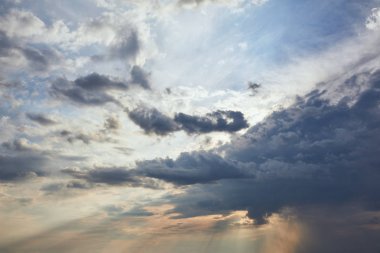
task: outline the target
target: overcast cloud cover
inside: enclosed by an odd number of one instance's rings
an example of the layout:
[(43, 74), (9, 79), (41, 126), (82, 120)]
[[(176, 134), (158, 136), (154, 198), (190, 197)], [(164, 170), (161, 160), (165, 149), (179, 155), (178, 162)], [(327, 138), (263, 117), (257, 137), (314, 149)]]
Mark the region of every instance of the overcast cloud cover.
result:
[(248, 253), (361, 252), (378, 253), (380, 249), (380, 33), (380, 0), (326, 0), (317, 1), (275, 0), (178, 0), (160, 1), (108, 0), (53, 1), (0, 0), (0, 252), (131, 252), (156, 253), (225, 252)]

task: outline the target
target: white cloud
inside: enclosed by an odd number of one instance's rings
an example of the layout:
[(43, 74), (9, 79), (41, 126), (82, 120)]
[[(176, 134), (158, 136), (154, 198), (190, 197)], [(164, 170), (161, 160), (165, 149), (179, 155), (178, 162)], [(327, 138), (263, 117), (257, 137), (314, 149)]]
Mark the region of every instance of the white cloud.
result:
[(367, 29), (372, 30), (376, 30), (380, 28), (380, 8), (373, 8), (371, 12), (371, 15), (367, 18), (366, 23), (366, 25)]

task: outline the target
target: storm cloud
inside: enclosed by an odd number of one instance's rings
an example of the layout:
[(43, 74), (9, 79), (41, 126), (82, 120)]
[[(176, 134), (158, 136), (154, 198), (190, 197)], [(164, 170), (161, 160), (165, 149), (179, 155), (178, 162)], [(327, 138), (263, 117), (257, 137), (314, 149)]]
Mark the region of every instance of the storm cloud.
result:
[(332, 103), (323, 96), (326, 92), (316, 90), (300, 99), (291, 107), (274, 113), (262, 122), (254, 126), (246, 134), (221, 149), (226, 153), (224, 159), (250, 164), (250, 170), (253, 175), (252, 179), (225, 180), (215, 184), (205, 184), (190, 188), (187, 194), (172, 201), (178, 204), (174, 211), (186, 216), (190, 216), (215, 212), (237, 210), (248, 210), (248, 215), (259, 223), (264, 223), (267, 216), (280, 211), (287, 207), (298, 207), (312, 205), (326, 205), (333, 206), (354, 203), (359, 204), (366, 208), (379, 210), (380, 206), (379, 198), (380, 187), (377, 182), (380, 178), (379, 164), (380, 120), (380, 114), (378, 108), (380, 101), (380, 71), (371, 74), (367, 73), (362, 74), (369, 84), (370, 88), (362, 93), (354, 104), (350, 106), (346, 97), (337, 103)]

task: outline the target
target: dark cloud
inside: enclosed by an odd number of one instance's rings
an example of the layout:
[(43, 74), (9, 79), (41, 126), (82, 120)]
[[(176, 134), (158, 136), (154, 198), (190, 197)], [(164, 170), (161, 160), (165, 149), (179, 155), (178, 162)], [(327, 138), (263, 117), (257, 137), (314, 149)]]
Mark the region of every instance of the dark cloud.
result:
[(47, 47), (41, 49), (28, 46), (29, 47), (22, 48), (21, 51), (26, 59), (27, 59), (30, 69), (37, 71), (45, 71), (49, 70), (52, 66), (57, 64), (61, 62), (61, 57), (59, 53), (55, 50), (51, 48)]
[(97, 73), (93, 73), (83, 77), (80, 77), (74, 81), (74, 86), (79, 87), (85, 90), (90, 91), (100, 91), (116, 89), (123, 90), (128, 89), (127, 84), (124, 83), (119, 81), (115, 81), (111, 80), (108, 76), (101, 75)]
[(132, 85), (136, 85), (141, 87), (145, 89), (149, 88), (147, 82), (146, 84), (143, 80), (139, 80), (131, 82), (125, 82), (103, 75), (97, 73), (93, 73), (83, 77), (80, 77), (73, 81), (70, 81), (64, 78), (59, 78), (54, 81), (51, 87), (51, 93), (57, 97), (64, 98), (81, 105), (94, 106), (100, 106), (111, 102), (121, 106), (120, 102), (112, 96), (107, 93), (108, 91), (117, 90), (127, 91)]
[(16, 156), (12, 155), (0, 155), (0, 181), (15, 181), (37, 176), (46, 176), (46, 171), (42, 168), (46, 165), (47, 161), (43, 156), (35, 155)]
[(41, 188), (41, 191), (43, 191), (49, 194), (60, 192), (70, 189), (77, 189), (81, 190), (85, 189), (89, 189), (92, 187), (91, 184), (87, 183), (88, 182), (75, 180), (73, 181), (56, 183), (52, 183), (45, 185)]
[(145, 133), (149, 134), (153, 133), (159, 135), (166, 135), (178, 130), (177, 124), (169, 117), (160, 112), (154, 108), (149, 109), (149, 108), (142, 107), (128, 112), (128, 115), (131, 120), (145, 131)]
[(38, 123), (39, 124), (44, 126), (48, 126), (56, 124), (57, 122), (42, 114), (26, 113), (26, 116), (31, 120)]
[(19, 52), (25, 59), (30, 70), (39, 72), (43, 72), (49, 70), (52, 66), (60, 64), (62, 61), (62, 57), (60, 53), (56, 50), (46, 45), (40, 46), (26, 45), (20, 41), (20, 39), (13, 38), (9, 38), (6, 33), (0, 30), (0, 57), (8, 57), (12, 56), (8, 61), (19, 61), (19, 56), (14, 52)]
[(10, 54), (10, 50), (14, 49), (15, 48), (14, 41), (9, 38), (3, 31), (0, 31), (0, 57), (3, 56), (9, 56)]
[(249, 81), (251, 82), (248, 82), (248, 89), (251, 90), (253, 96), (254, 95), (258, 93), (258, 90), (261, 86), (262, 85), (254, 82)]
[(150, 79), (150, 74), (146, 72), (140, 67), (136, 65), (132, 67), (130, 74), (131, 74), (131, 78), (130, 82), (133, 84), (136, 84), (146, 89), (150, 89), (151, 88)]
[(260, 223), (265, 222), (265, 216), (279, 212), (286, 207), (298, 207), (312, 205), (318, 205), (337, 206), (349, 203), (357, 203), (367, 208), (378, 210), (380, 206), (380, 171), (378, 167), (380, 161), (378, 156), (380, 139), (380, 71), (373, 74), (366, 74), (367, 81), (370, 85), (369, 89), (362, 93), (353, 106), (348, 106), (350, 101), (344, 98), (339, 103), (333, 103), (324, 97), (325, 92), (316, 90), (300, 99), (290, 108), (274, 113), (262, 122), (253, 127), (241, 137), (220, 149), (225, 153), (224, 159), (235, 161), (247, 165), (254, 176), (250, 179), (226, 179), (214, 184), (206, 184), (193, 187), (183, 196), (174, 200), (177, 205), (175, 211), (185, 216), (189, 216), (235, 210), (248, 210), (248, 215)]
[(231, 132), (235, 132), (248, 127), (248, 124), (241, 112), (233, 111), (216, 111), (205, 115), (207, 116), (193, 116), (182, 113), (177, 113), (173, 119), (154, 108), (149, 108), (141, 107), (128, 112), (130, 119), (144, 130), (148, 134), (154, 133), (158, 135), (167, 135), (173, 132), (183, 130), (190, 134), (208, 133), (218, 131)]
[(75, 178), (85, 180), (91, 183), (97, 183), (113, 185), (125, 185), (131, 187), (160, 188), (159, 183), (154, 180), (147, 178), (141, 177), (136, 170), (129, 170), (125, 168), (121, 167), (108, 167), (106, 168), (97, 168), (89, 170), (67, 169), (62, 170), (62, 172), (71, 176)]
[[(79, 179), (85, 179), (91, 182), (104, 183), (112, 185), (125, 184), (136, 187), (144, 187), (157, 188), (157, 183), (156, 179), (171, 183), (175, 185), (190, 185), (194, 184), (214, 182), (218, 180), (226, 179), (250, 178), (254, 176), (249, 170), (247, 165), (234, 161), (229, 161), (216, 154), (209, 152), (195, 152), (191, 153), (183, 153), (175, 160), (169, 158), (163, 159), (158, 159), (136, 162), (136, 167), (132, 169), (122, 168), (99, 168), (91, 170), (64, 170), (63, 172)], [(148, 184), (153, 183), (153, 185)]]
[(196, 133), (207, 133), (216, 131), (231, 132), (235, 132), (243, 129), (248, 127), (248, 124), (244, 117), (243, 113), (236, 111), (223, 111), (219, 110), (211, 113), (209, 113), (204, 116), (194, 116), (181, 113), (176, 114), (174, 120), (179, 124), (183, 130), (191, 134)]
[(107, 103), (112, 102), (118, 105), (121, 105), (116, 99), (107, 93), (108, 90), (112, 90), (119, 89), (126, 90), (128, 86), (122, 82), (116, 81), (111, 80), (109, 77), (97, 74), (97, 73), (90, 74), (90, 75), (76, 79), (75, 81), (69, 81), (64, 78), (60, 78), (54, 81), (51, 88), (52, 94), (58, 97), (65, 98), (70, 100), (78, 104), (85, 105), (99, 106)]
[[(135, 30), (128, 27), (123, 30), (124, 31), (119, 31), (118, 34), (113, 41), (108, 49), (108, 53), (93, 56), (92, 59), (96, 61), (119, 60), (124, 60), (134, 62), (136, 58), (140, 52), (141, 48), (141, 43), (139, 39), (138, 32)], [(91, 29), (101, 29), (103, 24), (99, 20), (96, 22), (91, 24)]]
[(137, 31), (133, 30), (130, 31), (123, 35), (120, 35), (116, 40), (114, 44), (110, 49), (110, 57), (112, 58), (129, 59), (135, 59), (138, 54), (140, 50), (140, 42), (139, 40)]
[(252, 176), (247, 169), (247, 167), (235, 161), (231, 161), (224, 159), (219, 155), (204, 151), (204, 152), (183, 153), (175, 160), (167, 158), (165, 159), (159, 159), (137, 162), (136, 170), (139, 175), (162, 180), (178, 185), (189, 185), (199, 183), (206, 183), (228, 178), (248, 178)]

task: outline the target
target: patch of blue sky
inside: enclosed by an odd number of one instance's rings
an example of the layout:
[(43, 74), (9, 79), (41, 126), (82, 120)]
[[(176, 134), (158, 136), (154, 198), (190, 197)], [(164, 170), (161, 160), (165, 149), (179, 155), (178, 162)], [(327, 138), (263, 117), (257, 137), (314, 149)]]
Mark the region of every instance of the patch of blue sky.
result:
[(323, 0), (319, 1), (307, 0), (271, 0), (259, 8), (253, 8), (248, 10), (244, 13), (244, 17), (239, 25), (240, 32), (244, 34), (251, 45), (247, 51), (254, 57), (259, 58), (263, 64), (271, 64), (280, 65), (288, 63), (293, 57), (318, 53), (343, 40), (356, 35), (364, 25), (366, 17), (372, 8), (376, 6), (376, 1), (370, 0), (356, 1), (350, 0), (346, 1), (342, 0)]

